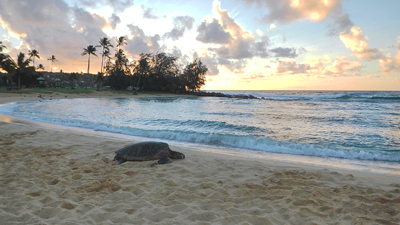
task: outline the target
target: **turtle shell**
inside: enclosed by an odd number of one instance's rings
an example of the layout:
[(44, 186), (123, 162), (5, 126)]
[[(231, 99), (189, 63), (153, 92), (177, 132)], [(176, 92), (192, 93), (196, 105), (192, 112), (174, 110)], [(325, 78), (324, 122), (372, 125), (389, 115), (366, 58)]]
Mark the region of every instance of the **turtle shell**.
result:
[(142, 142), (134, 144), (125, 147), (114, 152), (119, 156), (119, 157), (127, 161), (139, 161), (154, 160), (163, 158), (169, 156), (171, 151), (168, 144), (163, 142)]

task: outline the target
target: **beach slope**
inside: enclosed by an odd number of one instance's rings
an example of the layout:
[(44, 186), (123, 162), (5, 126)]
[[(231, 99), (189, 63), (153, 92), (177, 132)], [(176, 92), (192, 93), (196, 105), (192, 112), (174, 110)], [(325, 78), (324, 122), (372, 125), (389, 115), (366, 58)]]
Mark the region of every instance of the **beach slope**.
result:
[(398, 177), (337, 171), (315, 167), (306, 167), (294, 164), (252, 159), (172, 148), (185, 154), (186, 158), (166, 165), (150, 167), (151, 162), (129, 162), (119, 165), (112, 161), (115, 151), (131, 142), (91, 136), (65, 131), (60, 131), (19, 124), (0, 122), (0, 221), (4, 224), (400, 224), (400, 184)]

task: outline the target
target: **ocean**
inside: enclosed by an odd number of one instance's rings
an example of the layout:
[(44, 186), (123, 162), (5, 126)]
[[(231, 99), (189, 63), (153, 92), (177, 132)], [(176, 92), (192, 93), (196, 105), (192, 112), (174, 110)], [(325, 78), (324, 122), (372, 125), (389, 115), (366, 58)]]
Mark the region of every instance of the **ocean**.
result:
[(258, 99), (248, 99), (186, 96), (180, 97), (142, 97), (126, 98), (92, 98), (51, 100), (31, 103), (9, 104), (0, 107), (0, 114), (10, 115), (46, 123), (128, 135), (134, 138), (149, 138), (177, 144), (184, 148), (185, 145), (200, 149), (215, 149), (228, 153), (241, 152), (248, 156), (258, 157), (263, 154), (283, 160), (290, 157), (308, 162), (317, 160), (328, 163), (339, 162), (361, 165), (366, 169), (370, 167), (387, 169), (400, 172), (400, 92), (354, 91), (221, 91), (222, 93), (234, 95), (241, 94), (254, 96)]

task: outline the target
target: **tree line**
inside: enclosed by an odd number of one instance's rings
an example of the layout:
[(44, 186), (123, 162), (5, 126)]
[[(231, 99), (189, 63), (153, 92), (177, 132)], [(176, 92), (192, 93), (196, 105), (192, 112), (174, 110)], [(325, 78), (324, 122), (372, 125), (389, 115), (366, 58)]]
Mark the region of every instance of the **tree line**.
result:
[(208, 69), (200, 60), (195, 60), (185, 66), (181, 66), (177, 57), (170, 56), (165, 53), (145, 54), (143, 52), (138, 60), (129, 61), (123, 48), (127, 43), (125, 37), (122, 36), (116, 39), (117, 44), (114, 56), (111, 56), (110, 49), (114, 47), (111, 42), (107, 37), (101, 38), (98, 46), (88, 45), (83, 52), (81, 56), (88, 55), (88, 74), (90, 67), (90, 55), (98, 56), (96, 54), (97, 47), (101, 47), (102, 51), (101, 70), (98, 74), (96, 82), (99, 90), (103, 83), (117, 90), (124, 89), (130, 86), (138, 90), (169, 92), (173, 93), (198, 90), (206, 83), (205, 75)]
[(36, 82), (36, 79), (40, 74), (35, 70), (40, 69), (45, 70), (44, 66), (41, 64), (36, 68), (35, 65), (31, 66), (29, 65), (32, 60), (34, 65), (34, 58), (40, 58), (38, 50), (29, 50), (29, 58), (25, 58), (25, 54), (21, 52), (17, 55), (17, 59), (16, 62), (13, 58), (6, 54), (2, 53), (6, 47), (0, 40), (0, 71), (2, 70), (6, 72), (6, 76), (5, 77), (7, 81), (7, 85), (10, 86), (13, 81), (17, 83), (19, 88), (22, 85), (28, 85)]
[[(201, 61), (197, 59), (186, 65), (181, 64), (179, 58), (171, 56), (163, 52), (151, 54), (142, 53), (137, 60), (129, 61), (123, 48), (127, 43), (125, 36), (116, 38), (116, 48), (113, 57), (110, 49), (115, 47), (111, 44), (111, 40), (106, 37), (100, 38), (98, 46), (90, 45), (83, 49), (82, 56), (88, 56), (88, 61), (87, 74), (90, 74), (90, 56), (97, 56), (96, 52), (97, 48), (101, 48), (101, 68), (93, 82), (97, 85), (98, 90), (104, 85), (110, 86), (112, 89), (119, 90), (131, 87), (137, 90), (155, 91), (176, 93), (181, 92), (198, 90), (204, 85), (206, 80), (205, 75), (208, 70), (206, 66)], [(29, 51), (29, 56), (27, 59), (24, 53), (20, 52), (17, 56), (17, 61), (13, 60), (9, 55), (2, 53), (6, 47), (0, 40), (0, 69), (6, 71), (7, 79), (18, 84), (18, 87), (37, 83), (37, 78), (41, 75), (36, 70), (45, 70), (44, 66), (40, 64), (35, 68), (35, 58), (40, 58), (39, 52), (36, 50)], [(51, 73), (54, 64), (57, 60), (53, 54), (48, 60), (51, 61)], [(29, 66), (32, 61), (34, 66)]]

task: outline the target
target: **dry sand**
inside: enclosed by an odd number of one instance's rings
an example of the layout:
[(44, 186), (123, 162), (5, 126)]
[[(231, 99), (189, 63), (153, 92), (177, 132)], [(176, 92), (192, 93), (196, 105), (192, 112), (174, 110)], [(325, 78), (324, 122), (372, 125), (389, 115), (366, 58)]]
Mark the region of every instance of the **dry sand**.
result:
[[(20, 124), (0, 122), (0, 224), (400, 224), (400, 185), (399, 176), (380, 175), (330, 169), (271, 161), (245, 158), (173, 148), (184, 153), (187, 158), (165, 165), (150, 167), (151, 162), (128, 162), (118, 166), (113, 161), (114, 151), (132, 142), (109, 138), (90, 136), (72, 132), (55, 130)], [(0, 95), (0, 102), (20, 100), (21, 96), (9, 97)], [(35, 99), (36, 95), (25, 97)]]

